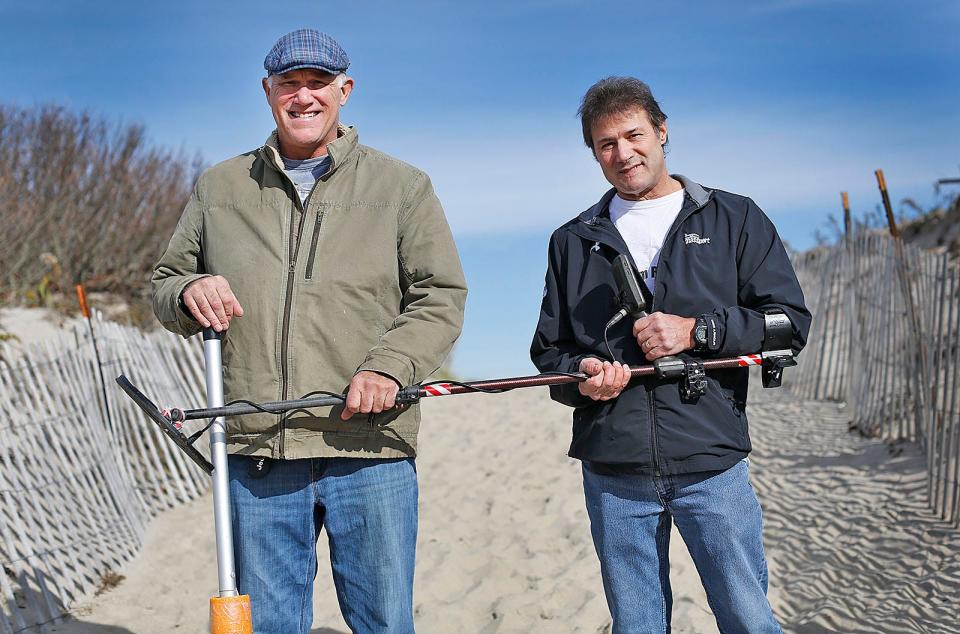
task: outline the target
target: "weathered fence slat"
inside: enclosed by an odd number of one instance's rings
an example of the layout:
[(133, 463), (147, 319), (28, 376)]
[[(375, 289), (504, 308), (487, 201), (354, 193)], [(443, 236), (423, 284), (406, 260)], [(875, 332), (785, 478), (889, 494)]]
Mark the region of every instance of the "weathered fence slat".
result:
[(802, 397), (847, 401), (852, 424), (863, 433), (893, 442), (903, 440), (919, 443), (927, 460), (927, 492), (930, 508), (939, 516), (960, 526), (960, 338), (960, 270), (947, 254), (926, 252), (903, 243), (897, 236), (862, 231), (848, 235), (838, 247), (816, 249), (793, 259), (802, 286), (814, 292), (806, 295), (814, 318), (808, 345), (801, 356), (800, 367), (785, 384)]
[[(62, 340), (30, 347), (22, 361), (0, 364), (0, 622), (0, 634), (49, 631), (70, 608), (97, 588), (105, 574), (123, 566), (139, 552), (148, 522), (158, 512), (198, 497), (207, 488), (207, 476), (180, 453), (113, 384), (111, 378), (122, 372), (134, 377), (150, 395), (169, 403), (203, 403), (200, 347), (166, 332), (146, 334), (98, 319), (93, 322), (100, 348), (101, 366), (95, 362), (89, 330), (80, 326)], [(99, 367), (103, 367), (111, 421), (103, 415)]]

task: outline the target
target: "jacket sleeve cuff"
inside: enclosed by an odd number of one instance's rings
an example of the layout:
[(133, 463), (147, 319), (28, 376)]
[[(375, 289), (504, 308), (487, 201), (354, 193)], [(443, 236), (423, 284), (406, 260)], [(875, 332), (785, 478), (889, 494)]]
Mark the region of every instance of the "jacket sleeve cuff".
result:
[(410, 360), (382, 349), (371, 351), (368, 356), (356, 371), (372, 371), (389, 377), (394, 380), (402, 387), (412, 385), (414, 378), (413, 364)]
[[(592, 399), (580, 393), (579, 388), (579, 383), (568, 383), (550, 387), (551, 399), (559, 403), (576, 408), (588, 406), (594, 403)], [(573, 357), (569, 362), (565, 372), (572, 373), (576, 373), (580, 371), (579, 366), (582, 360), (595, 355), (589, 355), (586, 354)]]
[(157, 312), (158, 316), (165, 327), (187, 338), (202, 330), (202, 326), (180, 307), (180, 298), (188, 285), (197, 280), (209, 276), (208, 274), (191, 274), (182, 276), (177, 282), (164, 291), (169, 294), (164, 296)]
[(718, 310), (713, 313), (717, 320), (717, 337), (721, 345), (717, 352), (721, 355), (736, 355), (757, 353), (762, 348), (763, 340), (763, 317), (759, 312), (743, 307), (731, 307)]
[(551, 399), (564, 405), (576, 408), (586, 407), (596, 402), (580, 393), (577, 382), (555, 386), (550, 386)]

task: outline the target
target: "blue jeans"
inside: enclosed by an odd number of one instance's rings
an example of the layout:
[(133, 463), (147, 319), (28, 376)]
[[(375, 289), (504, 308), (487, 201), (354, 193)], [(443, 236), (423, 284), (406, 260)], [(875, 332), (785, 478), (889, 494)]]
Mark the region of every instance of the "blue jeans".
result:
[(255, 634), (308, 634), (312, 623), (312, 589), (317, 570), (316, 547), (321, 528), (326, 528), (336, 592), (343, 617), (354, 633), (413, 633), (412, 597), (417, 529), (418, 489), (414, 459), (381, 460), (377, 459), (327, 458), (272, 461), (269, 473), (258, 479), (250, 473), (251, 458), (229, 455), (229, 461), (234, 547), (239, 592), (250, 595)]
[(613, 634), (671, 632), (672, 597), (669, 578), (669, 546), (671, 519), (675, 522), (696, 566), (721, 633), (781, 633), (767, 598), (767, 569), (763, 546), (761, 509), (749, 479), (748, 463), (744, 460), (724, 471), (659, 476), (614, 474), (608, 475), (595, 472), (585, 463), (583, 467), (584, 489), (594, 544), (600, 560), (604, 590), (613, 620)]

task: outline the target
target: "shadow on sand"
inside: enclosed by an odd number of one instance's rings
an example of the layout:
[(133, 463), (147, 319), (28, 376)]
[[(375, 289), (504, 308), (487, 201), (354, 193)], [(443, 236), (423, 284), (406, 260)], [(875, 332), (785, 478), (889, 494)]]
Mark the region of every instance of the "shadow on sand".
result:
[[(49, 626), (51, 632), (65, 632), (69, 631), (70, 634), (138, 634), (126, 628), (108, 625), (92, 623), (88, 623), (78, 619), (73, 618), (69, 618), (65, 623), (53, 626)], [(326, 627), (322, 627), (311, 630), (309, 634), (349, 634), (340, 630)]]
[(66, 620), (60, 624), (47, 626), (50, 632), (76, 634), (138, 634), (123, 627), (87, 622), (68, 615)]
[[(142, 632), (134, 632), (123, 627), (87, 622), (69, 615), (64, 623), (53, 625), (48, 625), (50, 632), (59, 632), (73, 634), (142, 634)], [(310, 634), (349, 634), (338, 629), (326, 627), (320, 627), (310, 631)]]

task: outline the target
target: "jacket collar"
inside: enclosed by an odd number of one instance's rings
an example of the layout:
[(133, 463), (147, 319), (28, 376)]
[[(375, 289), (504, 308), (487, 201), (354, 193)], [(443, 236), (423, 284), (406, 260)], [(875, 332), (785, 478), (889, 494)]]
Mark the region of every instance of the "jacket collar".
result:
[[(338, 124), (337, 138), (326, 146), (331, 162), (327, 175), (333, 173), (353, 151), (358, 146), (358, 134), (355, 127)], [(270, 135), (261, 149), (266, 161), (282, 173), (284, 169), (279, 148), (278, 135), (275, 129)]]
[[(705, 205), (709, 199), (710, 192), (699, 184), (680, 174), (672, 174), (671, 177), (679, 181), (684, 189), (686, 195), (691, 199), (694, 204), (694, 209), (697, 209)], [(609, 204), (616, 192), (615, 188), (610, 188), (597, 203), (580, 214), (579, 219), (583, 222), (592, 225), (596, 224), (599, 217), (608, 215)]]
[(711, 192), (699, 184), (680, 174), (675, 174), (671, 176), (680, 181), (687, 195), (689, 195), (698, 209), (703, 206), (708, 202)]

